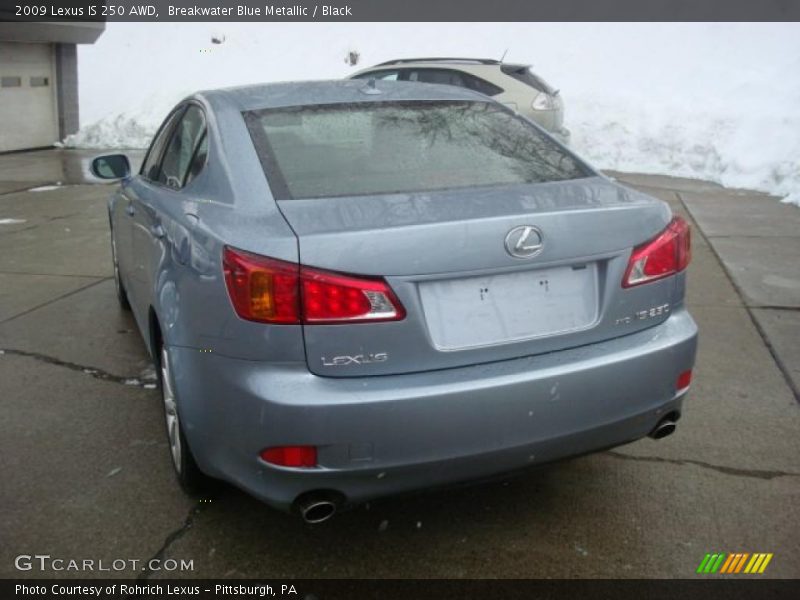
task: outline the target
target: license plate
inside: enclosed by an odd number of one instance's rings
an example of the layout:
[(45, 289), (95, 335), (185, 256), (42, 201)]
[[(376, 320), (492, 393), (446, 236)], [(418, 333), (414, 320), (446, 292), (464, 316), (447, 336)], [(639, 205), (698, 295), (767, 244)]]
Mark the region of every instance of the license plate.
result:
[(419, 290), (428, 329), (435, 346), (441, 350), (454, 350), (506, 343), (541, 337), (558, 335), (589, 328), (598, 318), (598, 280), (596, 263), (584, 265), (559, 267), (546, 269), (420, 283)]

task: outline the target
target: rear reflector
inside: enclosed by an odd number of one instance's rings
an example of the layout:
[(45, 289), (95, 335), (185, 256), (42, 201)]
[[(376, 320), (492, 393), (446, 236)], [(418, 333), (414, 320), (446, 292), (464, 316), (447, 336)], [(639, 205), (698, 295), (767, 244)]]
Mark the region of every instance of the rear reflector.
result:
[(682, 217), (675, 217), (663, 232), (651, 241), (637, 247), (633, 251), (623, 279), (622, 286), (627, 288), (661, 279), (684, 270), (689, 264), (691, 257), (690, 229), (688, 224)]
[(682, 391), (686, 389), (690, 386), (692, 378), (692, 370), (688, 370), (681, 373), (678, 377), (676, 383), (676, 391)]
[(282, 447), (274, 447), (263, 450), (260, 454), (260, 458), (268, 463), (280, 466), (304, 468), (311, 468), (317, 466), (317, 451), (315, 446), (284, 446)]
[(387, 283), (381, 278), (350, 276), (311, 268), (231, 248), (226, 246), (223, 252), (223, 266), (226, 284), (234, 308), (240, 317), (248, 320), (272, 323), (319, 324), (389, 321), (402, 320), (406, 312)]

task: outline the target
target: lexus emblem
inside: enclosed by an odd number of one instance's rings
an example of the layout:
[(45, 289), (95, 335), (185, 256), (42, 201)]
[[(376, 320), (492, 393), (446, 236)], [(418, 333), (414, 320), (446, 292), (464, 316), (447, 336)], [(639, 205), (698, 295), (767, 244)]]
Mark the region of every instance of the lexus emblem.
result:
[(510, 230), (506, 236), (505, 241), (505, 246), (508, 253), (515, 258), (530, 258), (540, 253), (543, 248), (543, 235), (540, 229), (534, 226), (525, 225), (516, 227)]

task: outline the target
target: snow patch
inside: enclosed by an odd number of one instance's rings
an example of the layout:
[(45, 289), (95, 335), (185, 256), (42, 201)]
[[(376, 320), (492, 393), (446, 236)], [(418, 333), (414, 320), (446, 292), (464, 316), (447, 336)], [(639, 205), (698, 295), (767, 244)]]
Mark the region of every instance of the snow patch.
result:
[(577, 97), (570, 108), (577, 118), (571, 123), (574, 149), (592, 164), (600, 168), (628, 172), (659, 174), (711, 181), (727, 187), (757, 190), (784, 197), (784, 201), (797, 204), (800, 195), (800, 114), (789, 114), (788, 106), (784, 115), (759, 114), (750, 116), (743, 111), (667, 106), (657, 112), (651, 107), (644, 108), (624, 98), (604, 102)]
[(1, 219), (0, 220), (0, 225), (15, 224), (19, 224), (24, 223), (27, 221), (25, 219), (3, 218)]
[(40, 192), (56, 190), (61, 187), (60, 183), (55, 185), (50, 185), (40, 186), (32, 188), (27, 189), (26, 191), (31, 192)]
[(795, 191), (784, 197), (781, 201), (784, 203), (793, 204), (800, 207), (800, 191)]
[(65, 147), (94, 149), (147, 148), (161, 123), (172, 108), (183, 98), (189, 94), (189, 90), (182, 89), (171, 93), (155, 93), (141, 106), (110, 114), (80, 129), (77, 133), (68, 136), (62, 141)]

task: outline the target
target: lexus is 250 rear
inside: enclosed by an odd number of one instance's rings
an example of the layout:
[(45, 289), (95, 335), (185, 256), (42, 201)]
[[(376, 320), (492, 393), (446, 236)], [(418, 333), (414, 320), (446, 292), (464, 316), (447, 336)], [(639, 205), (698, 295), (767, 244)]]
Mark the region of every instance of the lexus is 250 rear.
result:
[(491, 100), (468, 90), (414, 83), (353, 81), (261, 85), (199, 93), (180, 103), (159, 129), (138, 174), (130, 174), (123, 156), (99, 157), (93, 166), (97, 176), (123, 178), (109, 205), (115, 277), (122, 306), (130, 307), (158, 368), (170, 454), (180, 483), (194, 490), (210, 477), (224, 479), (278, 508), (296, 510), (309, 522), (323, 521), (340, 508), (380, 496), (475, 480), (633, 441), (672, 434), (690, 384), (698, 331), (685, 306), (686, 271), (691, 255), (689, 226), (664, 203), (605, 178), (529, 122)]

